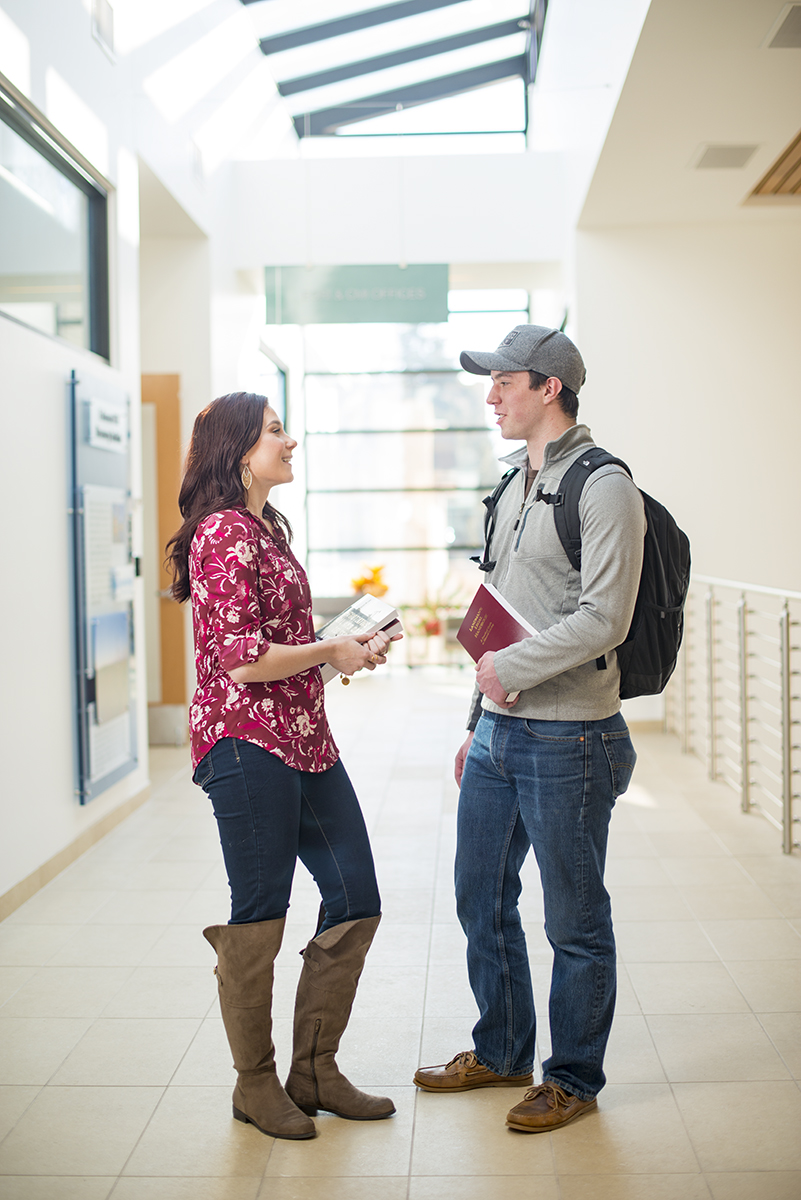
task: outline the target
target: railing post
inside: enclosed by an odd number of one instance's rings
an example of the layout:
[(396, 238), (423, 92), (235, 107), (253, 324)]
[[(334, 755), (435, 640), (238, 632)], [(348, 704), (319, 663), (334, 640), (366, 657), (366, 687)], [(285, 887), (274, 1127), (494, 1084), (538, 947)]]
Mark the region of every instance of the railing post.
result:
[(738, 606), (738, 635), (739, 669), (741, 758), (741, 807), (743, 812), (748, 812), (751, 806), (750, 799), (750, 764), (748, 666), (747, 617), (747, 607), (746, 594), (742, 593)]
[(681, 657), (682, 671), (682, 732), (681, 743), (683, 753), (688, 754), (690, 750), (690, 715), (691, 693), (690, 664), (690, 620), (688, 608), (685, 612), (685, 623), (683, 645)]
[(779, 620), (780, 656), (782, 756), (782, 821), (783, 851), (787, 854), (791, 854), (793, 841), (792, 786), (792, 735), (791, 704), (792, 696), (790, 618), (789, 605), (786, 599)]
[(707, 648), (707, 680), (708, 702), (708, 733), (709, 755), (708, 772), (710, 780), (715, 780), (717, 775), (716, 683), (715, 674), (715, 640), (714, 617), (714, 593), (711, 586), (705, 597)]

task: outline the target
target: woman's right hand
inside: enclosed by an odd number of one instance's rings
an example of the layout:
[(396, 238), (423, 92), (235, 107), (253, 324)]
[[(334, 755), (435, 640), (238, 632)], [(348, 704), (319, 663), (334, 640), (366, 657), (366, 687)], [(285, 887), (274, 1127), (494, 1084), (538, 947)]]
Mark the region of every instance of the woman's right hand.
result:
[(345, 675), (351, 675), (366, 667), (371, 670), (375, 668), (375, 661), (371, 661), (371, 651), (367, 645), (351, 637), (328, 638), (322, 643), (329, 651), (327, 660), (336, 670)]

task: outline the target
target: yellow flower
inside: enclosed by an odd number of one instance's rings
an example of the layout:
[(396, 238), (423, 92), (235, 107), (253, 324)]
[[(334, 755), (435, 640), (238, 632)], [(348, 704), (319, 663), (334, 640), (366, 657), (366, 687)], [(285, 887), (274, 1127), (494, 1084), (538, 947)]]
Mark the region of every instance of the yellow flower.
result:
[(351, 584), (354, 591), (357, 595), (370, 594), (379, 597), (384, 595), (388, 590), (388, 585), (384, 584), (383, 573), (385, 569), (384, 565), (365, 568), (366, 573), (362, 576), (352, 579)]

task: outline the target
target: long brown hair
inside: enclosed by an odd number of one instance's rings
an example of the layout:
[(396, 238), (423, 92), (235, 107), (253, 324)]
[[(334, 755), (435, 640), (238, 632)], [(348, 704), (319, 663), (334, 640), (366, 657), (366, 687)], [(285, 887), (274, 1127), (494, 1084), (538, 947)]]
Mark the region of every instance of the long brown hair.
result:
[[(265, 396), (238, 391), (215, 399), (196, 418), (186, 460), (184, 475), (179, 495), (179, 507), (184, 522), (167, 544), (167, 565), (173, 576), (172, 596), (181, 603), (190, 597), (190, 587), (188, 560), (190, 547), (198, 524), (214, 512), (246, 506), (247, 497), (241, 478), (241, 458), (258, 440), (262, 432), (265, 408), (270, 404)], [(292, 532), (288, 519), (266, 502), (261, 516), (280, 527), (289, 542)]]

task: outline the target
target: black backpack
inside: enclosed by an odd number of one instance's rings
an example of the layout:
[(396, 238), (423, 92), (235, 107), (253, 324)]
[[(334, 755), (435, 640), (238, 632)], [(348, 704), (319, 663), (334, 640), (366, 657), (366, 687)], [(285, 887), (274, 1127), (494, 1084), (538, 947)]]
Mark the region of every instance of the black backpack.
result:
[[(688, 539), (665, 507), (646, 493), (642, 492), (647, 523), (642, 572), (631, 626), (624, 641), (616, 650), (620, 674), (620, 695), (622, 699), (661, 693), (674, 671), (683, 634), (684, 608), (690, 579), (690, 548)], [(572, 464), (561, 479), (558, 492), (546, 494), (537, 488), (536, 500), (553, 505), (556, 530), (571, 565), (580, 571), (581, 555), (581, 533), (579, 517), (579, 500), (586, 481), (594, 471), (607, 464), (617, 464), (631, 476), (630, 468), (622, 461), (599, 447), (591, 447)], [(485, 547), (479, 570), (492, 570), (496, 564), (488, 560), (498, 500), (519, 469), (513, 468), (504, 475), (491, 496), (485, 498)], [(604, 655), (596, 660), (597, 669), (606, 669), (606, 659)]]

